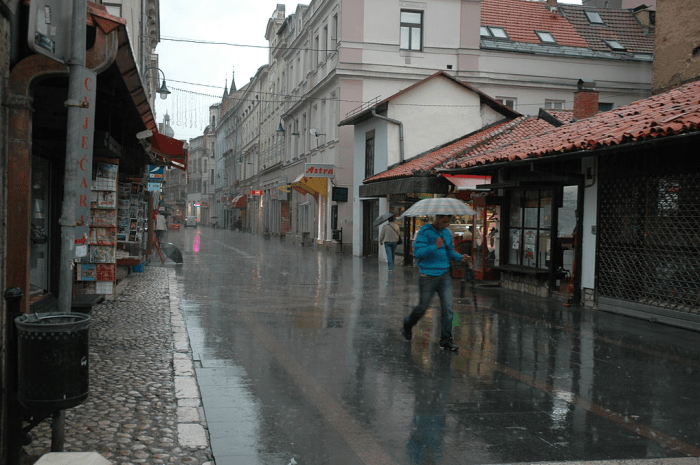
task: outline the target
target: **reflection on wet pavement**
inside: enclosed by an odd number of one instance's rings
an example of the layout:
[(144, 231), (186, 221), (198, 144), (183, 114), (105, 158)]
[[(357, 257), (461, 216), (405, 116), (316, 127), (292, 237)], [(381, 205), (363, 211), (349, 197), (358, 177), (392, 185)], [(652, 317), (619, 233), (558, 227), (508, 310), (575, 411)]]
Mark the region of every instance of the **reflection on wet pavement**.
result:
[(178, 268), (178, 279), (216, 464), (314, 464), (471, 464), (700, 456), (700, 427), (697, 388), (700, 377), (699, 334), (592, 310), (575, 308), (494, 288), (477, 287), (479, 308), (475, 311), (470, 290), (461, 298), (456, 284), (455, 307), (459, 323), (453, 332), (460, 352), (452, 354), (438, 350), (435, 328), (439, 310), (431, 309), (415, 329), (411, 343), (399, 335), (399, 323), (417, 301), (416, 270), (397, 266), (391, 275), (376, 259), (353, 257), (245, 234), (202, 228), (168, 232), (168, 239), (183, 250), (184, 264)]

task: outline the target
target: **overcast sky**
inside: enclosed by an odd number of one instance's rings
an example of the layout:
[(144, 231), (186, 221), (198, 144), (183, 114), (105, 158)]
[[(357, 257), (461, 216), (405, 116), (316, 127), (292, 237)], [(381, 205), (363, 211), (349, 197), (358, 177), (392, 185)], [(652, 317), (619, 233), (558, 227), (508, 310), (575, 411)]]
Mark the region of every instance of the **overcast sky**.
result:
[[(172, 93), (166, 100), (156, 99), (157, 122), (161, 123), (167, 110), (176, 138), (185, 140), (202, 135), (208, 120), (208, 107), (221, 99), (226, 83), (230, 89), (233, 71), (238, 89), (252, 78), (260, 67), (268, 63), (267, 42), (264, 37), (267, 24), (278, 3), (286, 6), (285, 15), (293, 14), (298, 2), (275, 0), (160, 0), (160, 28), (161, 40), (156, 49), (159, 59), (159, 67), (165, 75), (167, 86)], [(169, 39), (183, 39), (210, 42), (222, 42), (238, 46), (183, 42)]]
[[(235, 83), (239, 89), (252, 78), (260, 67), (268, 63), (267, 41), (264, 36), (267, 24), (278, 4), (285, 4), (287, 16), (295, 12), (298, 2), (274, 0), (160, 0), (160, 28), (161, 40), (156, 49), (159, 59), (159, 66), (165, 75), (167, 86), (172, 93), (166, 100), (156, 99), (157, 122), (161, 123), (167, 111), (177, 139), (187, 140), (201, 135), (208, 121), (208, 106), (220, 101), (226, 84), (230, 89), (232, 76), (235, 70)], [(207, 43), (195, 43), (173, 39), (183, 39), (204, 42), (221, 42), (234, 45), (218, 45)], [(580, 0), (569, 0), (564, 3), (580, 3)]]

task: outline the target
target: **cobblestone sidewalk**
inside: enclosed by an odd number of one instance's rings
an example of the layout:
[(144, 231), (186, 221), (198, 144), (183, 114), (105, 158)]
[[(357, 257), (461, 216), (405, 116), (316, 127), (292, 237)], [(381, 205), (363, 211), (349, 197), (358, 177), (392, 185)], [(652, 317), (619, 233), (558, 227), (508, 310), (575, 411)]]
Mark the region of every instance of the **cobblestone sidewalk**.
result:
[[(90, 389), (88, 398), (82, 405), (66, 411), (64, 452), (81, 452), (96, 451), (112, 463), (125, 464), (139, 463), (198, 464), (214, 465), (186, 330), (180, 310), (180, 299), (174, 270), (167, 268), (147, 267), (145, 272), (130, 275), (114, 300), (104, 302), (93, 308), (90, 324)], [(48, 419), (32, 430), (33, 442), (24, 448), (23, 465), (32, 464), (51, 450), (51, 429)]]

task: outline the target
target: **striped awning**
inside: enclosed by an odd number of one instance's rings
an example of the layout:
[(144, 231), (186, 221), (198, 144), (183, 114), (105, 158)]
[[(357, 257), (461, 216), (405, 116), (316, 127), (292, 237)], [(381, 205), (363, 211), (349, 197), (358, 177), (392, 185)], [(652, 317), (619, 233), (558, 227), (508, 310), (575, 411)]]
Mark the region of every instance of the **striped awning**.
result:
[(247, 196), (245, 195), (238, 195), (232, 199), (230, 204), (231, 208), (237, 208), (241, 209), (246, 208), (247, 204)]

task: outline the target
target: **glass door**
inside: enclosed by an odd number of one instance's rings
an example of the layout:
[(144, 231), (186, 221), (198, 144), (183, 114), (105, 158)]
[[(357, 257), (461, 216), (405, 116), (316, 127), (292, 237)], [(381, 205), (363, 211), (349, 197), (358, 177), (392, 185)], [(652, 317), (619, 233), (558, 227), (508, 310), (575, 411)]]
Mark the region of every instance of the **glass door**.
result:
[(49, 239), (51, 234), (50, 227), (51, 223), (49, 203), (50, 181), (50, 164), (45, 160), (38, 157), (33, 157), (32, 169), (31, 228), (30, 273), (30, 283), (33, 289), (49, 291), (50, 287), (49, 279), (50, 255), (50, 243)]

